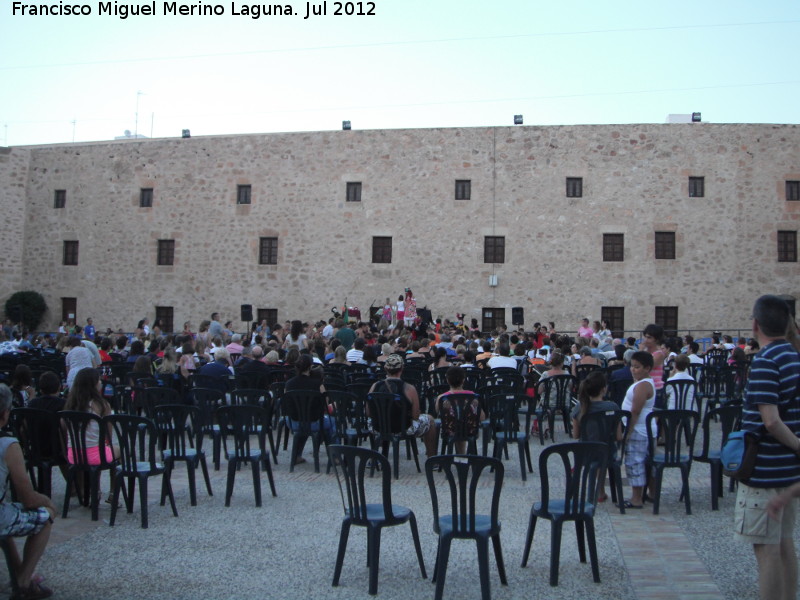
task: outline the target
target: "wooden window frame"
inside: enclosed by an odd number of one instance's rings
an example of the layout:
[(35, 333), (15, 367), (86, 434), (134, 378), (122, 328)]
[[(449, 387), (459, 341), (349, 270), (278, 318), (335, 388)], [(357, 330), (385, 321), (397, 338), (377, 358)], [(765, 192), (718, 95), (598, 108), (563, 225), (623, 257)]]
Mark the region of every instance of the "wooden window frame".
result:
[(655, 231), (655, 259), (662, 260), (674, 260), (676, 257), (676, 236), (674, 232)]
[(392, 260), (392, 247), (393, 239), (389, 236), (373, 236), (372, 241), (372, 264), (391, 264)]
[(264, 265), (278, 265), (278, 250), (279, 246), (278, 237), (270, 236), (260, 237), (259, 244), (259, 264)]
[(624, 262), (624, 234), (620, 233), (603, 233), (603, 262)]
[(505, 264), (505, 236), (484, 236), (484, 264)]

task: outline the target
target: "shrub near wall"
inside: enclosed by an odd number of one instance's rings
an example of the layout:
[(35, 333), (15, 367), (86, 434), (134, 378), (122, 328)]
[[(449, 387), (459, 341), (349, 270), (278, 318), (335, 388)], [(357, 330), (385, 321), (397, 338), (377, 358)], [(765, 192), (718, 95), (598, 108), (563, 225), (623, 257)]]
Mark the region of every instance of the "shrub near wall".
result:
[(33, 291), (20, 291), (12, 294), (6, 302), (4, 309), (6, 317), (15, 323), (22, 322), (27, 331), (35, 331), (42, 321), (44, 315), (47, 310), (47, 306), (44, 297), (40, 293)]

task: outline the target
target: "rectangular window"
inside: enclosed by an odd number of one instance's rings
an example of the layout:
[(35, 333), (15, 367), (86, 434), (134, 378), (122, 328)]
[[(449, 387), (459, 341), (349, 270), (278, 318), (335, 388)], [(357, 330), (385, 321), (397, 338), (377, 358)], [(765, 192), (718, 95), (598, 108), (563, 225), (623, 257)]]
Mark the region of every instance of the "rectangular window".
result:
[(237, 204), (243, 205), (247, 205), (251, 204), (251, 185), (237, 185)]
[(777, 241), (778, 247), (778, 262), (797, 262), (797, 231), (778, 231)]
[(54, 199), (54, 208), (58, 209), (65, 208), (66, 198), (66, 190), (55, 190)]
[(582, 197), (582, 177), (566, 177), (566, 197), (571, 198), (577, 198)]
[(624, 337), (624, 307), (614, 307), (606, 306), (601, 308), (601, 320), (606, 322), (610, 331), (612, 332), (612, 336), (616, 338), (620, 338)]
[(655, 259), (664, 259), (675, 260), (675, 232), (655, 232)]
[(786, 201), (800, 201), (800, 181), (794, 181), (786, 180)]
[(158, 323), (163, 334), (164, 333), (170, 333), (174, 332), (173, 313), (173, 307), (155, 306), (155, 320), (154, 324)]
[(278, 263), (278, 237), (260, 237), (259, 256), (259, 264), (274, 265)]
[(375, 236), (373, 237), (372, 252), (372, 263), (392, 263), (392, 237), (381, 237)]
[(624, 260), (624, 234), (605, 233), (607, 234), (603, 234), (603, 261), (616, 262), (620, 262)]
[(486, 307), (482, 309), (482, 331), (487, 332), (491, 332), (503, 325), (505, 325), (505, 308), (496, 308)]
[(157, 265), (162, 266), (169, 266), (174, 264), (175, 241), (170, 239), (158, 240), (157, 259)]
[(268, 326), (272, 329), (278, 322), (278, 313), (277, 309), (271, 308), (257, 308), (257, 319), (260, 326), (262, 321), (266, 320)]
[(484, 263), (494, 263), (501, 264), (505, 262), (505, 254), (504, 250), (505, 246), (505, 236), (485, 236), (484, 249)]
[(147, 208), (151, 208), (153, 200), (153, 188), (140, 188), (140, 207)]
[(655, 323), (663, 327), (665, 337), (673, 337), (677, 336), (678, 324), (678, 307), (670, 306), (655, 306)]
[(471, 200), (471, 180), (455, 180), (455, 200)]
[(346, 202), (361, 202), (362, 182), (348, 182), (346, 188)]
[(79, 241), (63, 241), (63, 265), (68, 265), (73, 266), (78, 265), (79, 251)]
[(704, 177), (689, 177), (688, 183), (689, 197), (697, 198), (704, 197)]

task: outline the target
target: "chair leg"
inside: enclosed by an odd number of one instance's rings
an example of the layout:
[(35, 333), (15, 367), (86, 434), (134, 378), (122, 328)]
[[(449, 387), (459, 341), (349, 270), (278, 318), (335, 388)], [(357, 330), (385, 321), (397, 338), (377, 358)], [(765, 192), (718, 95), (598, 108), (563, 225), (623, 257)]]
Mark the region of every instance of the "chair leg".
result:
[(381, 527), (368, 527), (368, 535), (370, 540), (368, 552), (369, 568), (369, 588), (368, 593), (376, 596), (378, 588), (378, 578), (380, 551), (380, 545)]
[(719, 510), (719, 499), (722, 495), (723, 487), (720, 466), (718, 463), (711, 462), (710, 465), (711, 491), (711, 500), (712, 510)]
[[(162, 479), (162, 488), (166, 486), (166, 492), (168, 496), (170, 501), (170, 505), (174, 516), (177, 517), (178, 515), (177, 509), (171, 484), (171, 478), (167, 476), (165, 472), (165, 479)], [(162, 489), (162, 496), (164, 494), (164, 490)], [(194, 470), (193, 468), (190, 470)]]
[[(686, 511), (686, 515), (691, 515), (691, 501), (690, 497), (689, 476), (689, 464), (680, 466), (682, 478), (684, 493), (684, 499)], [(716, 498), (716, 497), (712, 490), (712, 498)]]
[(422, 554), (418, 531), (416, 519), (414, 513), (412, 512), (409, 518), (409, 522), (412, 533), (412, 535), (421, 573), (423, 579), (427, 579), (427, 575), (424, 563), (424, 559)]
[(529, 519), (528, 531), (527, 529), (526, 540), (521, 566), (524, 569), (527, 565), (529, 556), (536, 525), (537, 521), (537, 518), (532, 512)]
[(122, 477), (123, 476), (119, 475), (114, 480), (112, 495), (111, 514), (109, 522), (109, 526), (114, 526), (116, 517), (120, 489), (120, 485)]
[(550, 586), (558, 586), (560, 554), (561, 541), (563, 522), (557, 519), (553, 519), (551, 527), (551, 553), (550, 576)]
[(147, 477), (141, 477), (139, 480), (140, 506), (141, 516), (141, 528), (148, 528), (148, 508), (147, 485)]
[(527, 477), (527, 474), (525, 460), (525, 450), (522, 441), (517, 440), (517, 444), (518, 448), (519, 458), (521, 474), (522, 481), (526, 481)]
[[(162, 487), (160, 501), (160, 505), (163, 506), (165, 505), (166, 497), (166, 489), (164, 483), (169, 473), (170, 478), (171, 476), (171, 471), (174, 466), (174, 464), (171, 459), (164, 459), (164, 468), (165, 470), (162, 477)], [(187, 463), (187, 469), (189, 466), (188, 461)]]
[(338, 550), (332, 586), (338, 586), (346, 550), (348, 537), (350, 528), (350, 522), (349, 518), (344, 518), (342, 524), (340, 535), (339, 548)]
[(447, 536), (443, 537), (440, 537), (437, 558), (435, 600), (442, 600), (443, 591), (450, 552), (451, 538)]
[(229, 460), (228, 465), (228, 470), (226, 487), (226, 491), (225, 506), (229, 507), (234, 486), (236, 467), (236, 460)]
[(576, 535), (579, 554), (579, 559), (581, 563), (585, 563), (586, 561), (585, 535), (584, 534), (584, 524), (582, 520), (576, 518), (575, 523)]
[[(410, 438), (407, 442), (410, 446), (413, 459), (414, 459), (416, 468), (418, 473), (421, 473), (420, 465), (419, 460), (419, 455), (416, 438)], [(452, 453), (452, 447), (451, 450)]]
[(277, 496), (273, 475), (268, 455), (264, 461), (264, 465), (267, 473), (268, 479), (270, 485), (271, 491), (273, 497)]
[(400, 443), (399, 438), (395, 437), (392, 441), (393, 465), (394, 479), (399, 479), (399, 450), (400, 452), (399, 443)]
[(593, 518), (589, 518), (585, 523), (592, 571), (594, 583), (600, 583), (599, 567), (597, 551), (596, 540)]
[(72, 487), (76, 484), (75, 469), (69, 468), (67, 472), (65, 495), (64, 503), (62, 513), (62, 518), (66, 520), (68, 513)]
[(656, 467), (654, 478), (654, 482), (655, 488), (653, 502), (653, 514), (659, 514), (661, 490), (663, 477), (663, 468), (659, 467)]
[[(197, 506), (196, 477), (196, 471), (197, 465), (195, 461), (191, 463), (187, 460), (187, 474), (190, 496), (190, 506)], [(165, 472), (164, 477), (165, 481), (169, 481), (171, 473)], [(162, 493), (162, 506), (163, 504), (163, 491)]]
[(251, 459), (251, 466), (255, 498), (256, 507), (261, 507), (262, 505), (261, 491), (260, 470), (261, 466), (259, 461), (261, 460)]
[(502, 552), (502, 551), (499, 533), (498, 535), (492, 536), (492, 542), (499, 575), (502, 585), (508, 585)]
[(91, 473), (90, 494), (90, 502), (92, 518), (93, 522), (99, 520), (99, 497), (100, 471), (96, 470)]
[(214, 467), (216, 471), (220, 470), (221, 456), (221, 434), (217, 433), (218, 434), (212, 434), (213, 453), (213, 457)]
[(482, 600), (491, 600), (488, 560), (488, 539), (484, 537), (480, 537), (476, 539), (478, 559), (479, 575)]

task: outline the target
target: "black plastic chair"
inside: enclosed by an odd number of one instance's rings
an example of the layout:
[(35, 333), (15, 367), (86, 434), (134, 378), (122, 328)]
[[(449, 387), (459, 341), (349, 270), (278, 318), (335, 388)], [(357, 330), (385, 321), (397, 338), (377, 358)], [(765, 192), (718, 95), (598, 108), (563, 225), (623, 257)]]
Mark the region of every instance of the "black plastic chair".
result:
[[(488, 543), (491, 538), (501, 584), (507, 585), (500, 538), (499, 503), (505, 469), (501, 461), (494, 458), (471, 455), (446, 455), (429, 458), (425, 464), (425, 471), (432, 502), (434, 531), (439, 537), (433, 580), (436, 584), (435, 600), (441, 600), (448, 566), (451, 543), (453, 539), (474, 539), (477, 545), (482, 600), (490, 600), (489, 559)], [(478, 496), (479, 479), (485, 473), (494, 478), (491, 496), (483, 507), (489, 510), (479, 514), (481, 500)], [(442, 510), (444, 514), (440, 514), (440, 493), (442, 497)]]
[[(596, 583), (600, 582), (594, 525), (598, 476), (605, 470), (608, 453), (607, 445), (599, 442), (570, 442), (547, 447), (540, 453), (539, 466), (541, 485), (541, 501), (532, 505), (521, 566), (526, 568), (538, 518), (551, 520), (550, 586), (558, 585), (561, 542), (563, 523), (568, 520), (575, 523), (580, 561), (586, 563), (585, 538), (588, 543), (593, 579)], [(550, 481), (549, 458), (554, 455), (561, 460), (556, 462), (563, 468), (563, 475), (553, 477), (558, 480), (563, 476), (565, 487), (563, 496), (557, 500), (550, 497)]]
[[(501, 459), (504, 450), (508, 455), (508, 444), (516, 444), (518, 448), (521, 477), (524, 482), (527, 478), (526, 469), (527, 463), (527, 472), (533, 473), (529, 443), (529, 433), (526, 426), (520, 432), (519, 410), (521, 402), (527, 398), (523, 393), (491, 395), (487, 403), (489, 420), (489, 431), (494, 441), (493, 456), (497, 459)], [(484, 437), (484, 446), (489, 441)]]
[(334, 413), (338, 438), (343, 443), (355, 446), (360, 446), (362, 442), (371, 438), (371, 433), (369, 429), (366, 414), (365, 402), (348, 391), (330, 390), (325, 388), (330, 401), (334, 406)]
[(37, 491), (49, 497), (52, 495), (52, 471), (53, 467), (66, 464), (61, 447), (59, 429), (59, 421), (56, 413), (46, 410), (31, 408), (16, 408), (11, 410), (10, 417), (10, 424), (15, 437), (19, 441), (23, 454), (28, 472), (34, 487)]
[(285, 391), (281, 402), (283, 418), (289, 419), (297, 424), (297, 430), (293, 435), (292, 448), (290, 458), (290, 473), (294, 470), (295, 462), (299, 456), (303, 445), (309, 437), (312, 441), (315, 472), (320, 472), (319, 448), (323, 441), (328, 447), (328, 440), (325, 433), (325, 416), (327, 412), (327, 403), (325, 395), (319, 392), (300, 390)]
[[(99, 501), (99, 486), (101, 472), (115, 467), (117, 461), (108, 461), (103, 450), (106, 446), (107, 430), (100, 417), (92, 413), (77, 411), (61, 411), (56, 414), (61, 420), (63, 427), (64, 447), (72, 447), (73, 464), (68, 462), (66, 487), (62, 518), (67, 518), (68, 514), (71, 491), (77, 482), (79, 473), (87, 475), (89, 480), (89, 493), (83, 501), (84, 505), (89, 505), (91, 509), (91, 517), (93, 521), (98, 521)], [(87, 453), (86, 436), (89, 427), (98, 429), (99, 464), (89, 464)]]
[[(742, 406), (738, 403), (730, 403), (705, 413), (702, 423), (703, 436), (701, 453), (693, 456), (694, 461), (705, 463), (709, 464), (710, 469), (712, 510), (719, 510), (719, 497), (723, 497), (723, 476), (721, 456), (721, 450), (731, 432), (739, 428), (742, 414)], [(718, 422), (721, 430), (721, 435), (712, 437), (711, 426), (711, 421)], [(712, 439), (717, 439), (720, 443), (711, 447)]]
[(367, 395), (367, 406), (374, 433), (373, 441), (374, 447), (384, 443), (391, 445), (393, 454), (393, 470), (395, 479), (399, 478), (399, 447), (401, 441), (409, 441), (417, 472), (421, 472), (419, 462), (417, 445), (415, 436), (407, 434), (407, 430), (411, 422), (411, 403), (392, 393), (374, 392)]
[(216, 422), (216, 410), (226, 404), (225, 394), (218, 390), (210, 388), (201, 388), (197, 387), (192, 390), (192, 396), (196, 405), (200, 411), (200, 426), (203, 433), (211, 438), (212, 442), (212, 447), (213, 461), (215, 470), (219, 470), (221, 461), (221, 431), (219, 426)]
[(606, 399), (615, 403), (621, 407), (628, 389), (634, 382), (632, 378), (624, 378), (622, 379), (615, 379), (613, 380), (609, 379), (607, 387)]
[[(110, 415), (103, 418), (102, 423), (104, 428), (112, 426), (112, 441), (118, 445), (120, 452), (119, 463), (116, 467), (113, 479), (110, 526), (115, 524), (120, 491), (122, 490), (128, 513), (132, 513), (136, 483), (138, 482), (140, 495), (141, 527), (148, 528), (148, 493), (147, 480), (151, 477), (162, 476), (162, 497), (168, 495), (174, 517), (178, 515), (170, 480), (169, 473), (162, 462), (156, 462), (156, 443), (158, 432), (154, 422), (149, 418), (132, 415)], [(127, 493), (124, 493), (124, 481), (127, 477), (128, 483)]]
[[(256, 507), (262, 506), (261, 494), (260, 463), (267, 472), (272, 494), (277, 496), (269, 456), (269, 452), (266, 448), (266, 428), (268, 416), (263, 407), (244, 405), (242, 406), (221, 406), (216, 412), (219, 423), (228, 464), (225, 505), (229, 507), (233, 491), (236, 471), (240, 463), (250, 463), (252, 470)], [(253, 447), (250, 436), (255, 436), (257, 440), (257, 447)], [(228, 443), (230, 438), (230, 448)]]
[(580, 421), (579, 428), (581, 441), (597, 441), (604, 442), (608, 449), (607, 466), (612, 502), (618, 505), (621, 514), (625, 514), (621, 469), (623, 463), (624, 447), (623, 441), (626, 436), (627, 428), (631, 415), (630, 411), (615, 410), (601, 412), (587, 413)]
[[(689, 475), (691, 467), (694, 440), (700, 416), (696, 411), (680, 410), (663, 410), (651, 412), (647, 416), (646, 423), (648, 439), (648, 455), (646, 461), (647, 472), (653, 472), (654, 485), (653, 514), (659, 514), (661, 489), (663, 478), (663, 472), (665, 468), (679, 468), (682, 476), (682, 487), (681, 496), (685, 502), (686, 514), (691, 514)], [(658, 434), (663, 433), (664, 444), (662, 453), (657, 453), (657, 438), (654, 420), (658, 419)]]
[[(156, 387), (148, 387), (140, 391), (137, 389), (136, 403), (143, 408), (144, 414), (148, 419), (154, 419), (155, 411), (155, 406), (166, 404), (178, 404), (182, 403), (182, 398), (179, 392), (172, 388)], [(138, 395), (141, 394), (141, 402)]]
[(263, 406), (265, 397), (270, 395), (266, 389), (250, 388), (238, 388), (231, 391), (230, 396), (232, 405), (246, 405)]
[[(202, 449), (203, 434), (200, 422), (200, 411), (197, 407), (180, 404), (155, 406), (155, 421), (161, 440), (162, 459), (168, 472), (167, 477), (170, 477), (176, 461), (182, 461), (186, 463), (190, 495), (190, 505), (197, 506), (195, 476), (199, 465), (202, 469), (208, 495), (213, 496), (208, 470), (205, 453)], [(162, 488), (161, 506), (165, 501), (164, 491)]]
[(539, 395), (539, 406), (536, 407), (535, 412), (539, 430), (540, 443), (544, 445), (544, 431), (543, 422), (546, 417), (550, 432), (551, 440), (555, 442), (555, 422), (556, 414), (561, 414), (566, 434), (571, 435), (571, 412), (572, 394), (576, 384), (576, 378), (570, 375), (564, 374), (544, 378), (539, 381), (541, 391)]
[[(387, 459), (376, 451), (354, 446), (332, 445), (327, 448), (334, 467), (342, 496), (344, 513), (332, 586), (338, 586), (344, 560), (351, 525), (366, 527), (368, 536), (367, 549), (367, 564), (369, 568), (369, 594), (377, 594), (381, 529), (409, 522), (422, 577), (427, 579), (415, 515), (410, 509), (392, 503), (390, 466)], [(377, 463), (382, 474), (380, 502), (375, 503), (367, 503), (366, 470)]]
[(695, 410), (699, 413), (701, 409), (701, 399), (697, 391), (697, 384), (694, 380), (680, 379), (673, 379), (665, 383), (663, 390), (663, 394), (667, 402), (668, 407), (670, 402), (674, 405), (671, 409), (678, 410)]

